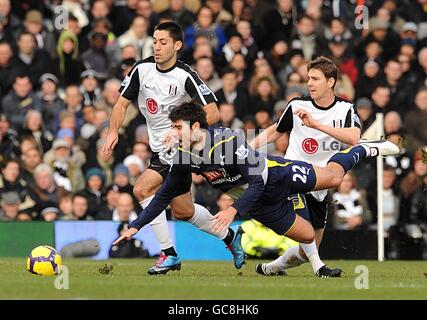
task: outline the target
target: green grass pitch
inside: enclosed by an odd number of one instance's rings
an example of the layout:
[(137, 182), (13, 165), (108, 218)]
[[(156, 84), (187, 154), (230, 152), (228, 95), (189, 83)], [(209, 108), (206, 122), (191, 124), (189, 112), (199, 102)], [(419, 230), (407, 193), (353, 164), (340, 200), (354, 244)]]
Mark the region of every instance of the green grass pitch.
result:
[[(237, 271), (231, 262), (206, 262), (184, 261), (180, 272), (175, 271), (162, 276), (147, 276), (146, 271), (153, 263), (154, 259), (93, 261), (94, 260), (65, 259), (64, 264), (69, 268), (69, 290), (56, 290), (54, 284), (56, 278), (33, 275), (26, 271), (26, 258), (2, 258), (0, 262), (0, 299), (157, 299), (161, 300), (178, 299), (245, 299), (329, 299), (427, 299), (427, 263), (411, 261), (388, 261), (381, 263), (374, 261), (326, 261), (330, 267), (340, 266), (344, 271), (343, 277), (336, 279), (322, 279), (314, 277), (309, 264), (290, 270), (288, 277), (264, 277), (254, 273), (255, 265), (260, 261), (250, 260), (241, 271)], [(365, 265), (369, 272), (369, 290), (359, 290), (355, 288), (356, 277), (360, 275), (354, 272), (357, 265)], [(101, 274), (98, 269), (106, 264), (114, 266), (111, 274)]]

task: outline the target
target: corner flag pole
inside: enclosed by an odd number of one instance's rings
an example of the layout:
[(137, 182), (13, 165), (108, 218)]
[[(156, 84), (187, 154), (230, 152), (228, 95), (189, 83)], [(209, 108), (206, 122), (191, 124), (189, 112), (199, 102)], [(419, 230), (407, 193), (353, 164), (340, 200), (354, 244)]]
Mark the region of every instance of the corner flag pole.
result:
[[(377, 218), (377, 226), (378, 248), (378, 261), (380, 262), (384, 261), (384, 227), (383, 220), (384, 216), (383, 203), (383, 159), (380, 155), (377, 158), (377, 213), (378, 211)], [(376, 118), (378, 134), (378, 138), (383, 137), (384, 133), (384, 117), (382, 113), (377, 113)]]

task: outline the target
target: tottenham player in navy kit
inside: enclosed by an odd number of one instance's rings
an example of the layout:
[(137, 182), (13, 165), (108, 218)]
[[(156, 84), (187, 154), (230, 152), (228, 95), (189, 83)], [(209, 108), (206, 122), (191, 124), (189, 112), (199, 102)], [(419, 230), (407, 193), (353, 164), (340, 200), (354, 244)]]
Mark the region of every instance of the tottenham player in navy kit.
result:
[[(301, 243), (312, 243), (315, 235), (307, 210), (301, 210), (304, 206), (304, 193), (314, 190), (321, 190), (338, 186), (346, 172), (363, 159), (380, 155), (397, 154), (400, 148), (388, 141), (367, 142), (333, 155), (325, 167), (320, 167), (301, 161), (297, 161), (255, 152), (238, 133), (228, 128), (208, 129), (205, 113), (201, 108), (192, 103), (187, 103), (171, 111), (170, 116), (172, 126), (179, 138), (181, 145), (171, 150), (172, 165), (164, 183), (151, 202), (130, 225), (128, 230), (113, 243), (116, 245), (137, 233), (140, 229), (158, 216), (173, 199), (189, 192), (191, 185), (191, 172), (203, 175), (212, 187), (228, 193), (236, 199), (235, 203), (229, 208), (218, 213), (212, 217), (214, 231), (227, 230), (237, 214), (248, 214), (280, 235), (284, 235)], [(300, 198), (300, 208), (297, 215), (292, 198)], [(238, 197), (236, 189), (242, 189)]]
[[(281, 136), (289, 133), (289, 145), (285, 155), (288, 159), (308, 161), (324, 167), (331, 156), (338, 152), (343, 145), (354, 145), (359, 142), (361, 131), (361, 125), (354, 105), (347, 101), (340, 99), (333, 94), (338, 74), (338, 68), (331, 60), (325, 57), (319, 57), (308, 64), (308, 87), (310, 95), (306, 97), (298, 97), (289, 102), (279, 121), (268, 128), (251, 142), (251, 146), (255, 149), (260, 147), (264, 144), (273, 142)], [(340, 277), (341, 269), (326, 269), (317, 252), (321, 242), (326, 224), (328, 201), (327, 190), (320, 190), (305, 195), (312, 224), (315, 230), (315, 242), (308, 244), (301, 244), (287, 250), (284, 255), (270, 263), (262, 264), (258, 269), (262, 275), (274, 275), (287, 269), (298, 266), (308, 261), (312, 264), (313, 270), (316, 275), (324, 277)], [(308, 256), (307, 251), (313, 253)]]
[[(171, 124), (168, 115), (173, 108), (191, 100), (196, 100), (207, 114), (207, 121), (209, 125), (216, 123), (219, 119), (219, 113), (217, 108), (215, 95), (189, 66), (177, 59), (177, 54), (183, 46), (183, 32), (178, 24), (171, 22), (165, 22), (156, 26), (153, 37), (154, 56), (148, 58), (138, 62), (130, 71), (123, 81), (120, 91), (121, 95), (113, 108), (109, 129), (103, 149), (104, 155), (109, 157), (118, 141), (118, 132), (125, 116), (126, 110), (131, 101), (137, 100), (139, 109), (146, 119), (148, 128), (150, 147), (153, 152), (149, 168), (139, 178), (134, 185), (134, 193), (139, 200), (142, 208), (146, 208), (169, 172), (169, 165), (161, 161), (161, 156), (166, 150), (164, 143), (167, 139), (173, 140), (170, 134)], [(233, 255), (236, 268), (241, 268), (244, 262), (244, 254), (240, 244), (241, 231), (232, 229), (216, 232), (211, 231), (211, 214), (205, 207), (193, 203), (189, 192), (173, 200), (171, 206), (174, 216), (188, 221), (204, 231), (214, 235), (223, 240)], [(161, 214), (150, 223), (159, 242), (162, 251), (158, 260), (154, 266), (148, 270), (149, 275), (163, 274), (171, 270), (179, 270), (181, 266), (181, 261), (173, 246), (167, 222), (165, 213), (163, 209)]]

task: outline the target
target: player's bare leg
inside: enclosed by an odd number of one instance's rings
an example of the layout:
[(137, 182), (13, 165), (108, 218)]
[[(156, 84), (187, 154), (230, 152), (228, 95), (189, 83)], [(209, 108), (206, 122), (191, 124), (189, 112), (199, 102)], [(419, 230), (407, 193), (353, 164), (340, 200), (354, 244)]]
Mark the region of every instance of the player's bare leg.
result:
[[(159, 258), (155, 265), (147, 271), (151, 275), (167, 273), (170, 270), (180, 269), (181, 263), (175, 250), (169, 229), (165, 210), (158, 217), (153, 220), (150, 224), (155, 235), (160, 244), (161, 253)], [(137, 180), (134, 187), (134, 194), (140, 202), (141, 207), (144, 209), (148, 206), (154, 196), (155, 193), (160, 187), (163, 182), (162, 176), (156, 171), (148, 168)]]
[(212, 231), (214, 222), (211, 213), (204, 207), (198, 204), (193, 203), (190, 191), (189, 192), (173, 199), (170, 204), (174, 217), (179, 220), (187, 221), (191, 223), (201, 230), (207, 233), (215, 236), (224, 241), (228, 249), (232, 252), (236, 268), (240, 269), (243, 265), (245, 261), (245, 257), (244, 252), (241, 246), (241, 230), (230, 228), (214, 232)]

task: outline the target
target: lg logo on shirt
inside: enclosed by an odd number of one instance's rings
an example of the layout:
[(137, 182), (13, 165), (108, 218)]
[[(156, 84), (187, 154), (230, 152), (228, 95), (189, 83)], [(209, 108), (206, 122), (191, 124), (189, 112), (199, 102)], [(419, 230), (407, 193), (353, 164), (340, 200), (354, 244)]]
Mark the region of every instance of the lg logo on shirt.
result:
[(148, 98), (147, 100), (146, 98), (146, 105), (147, 111), (151, 114), (156, 114), (158, 111), (158, 106), (157, 102), (153, 99), (152, 98)]
[(308, 154), (313, 154), (317, 152), (319, 147), (319, 145), (317, 141), (315, 139), (311, 138), (307, 138), (303, 140), (302, 145), (302, 149)]
[(333, 141), (329, 143), (324, 141), (322, 143), (320, 147), (319, 144), (315, 139), (311, 138), (307, 138), (303, 140), (302, 144), (302, 148), (304, 152), (311, 155), (312, 154), (316, 153), (321, 147), (321, 151), (327, 152), (332, 151), (339, 151), (341, 148), (341, 144), (337, 141)]

